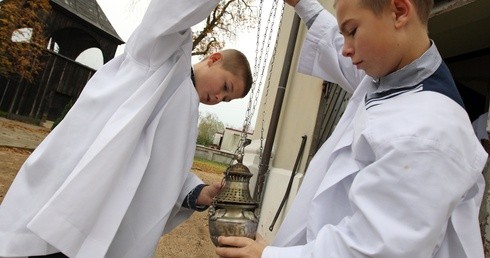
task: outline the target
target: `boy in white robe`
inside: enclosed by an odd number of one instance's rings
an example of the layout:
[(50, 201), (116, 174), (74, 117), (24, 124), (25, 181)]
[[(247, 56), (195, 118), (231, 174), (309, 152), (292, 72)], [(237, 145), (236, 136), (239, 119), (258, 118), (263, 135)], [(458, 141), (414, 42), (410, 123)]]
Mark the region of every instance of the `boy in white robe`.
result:
[(205, 187), (199, 178), (190, 172), (197, 138), (198, 106), (200, 102), (211, 105), (245, 96), (251, 87), (252, 79), (249, 63), (243, 54), (235, 50), (226, 50), (213, 54), (191, 67), (192, 34), (190, 27), (203, 20), (218, 4), (219, 0), (188, 0), (182, 1), (152, 0), (140, 25), (128, 40), (124, 53), (101, 67), (88, 83), (77, 101), (65, 118), (35, 150), (22, 167), (0, 206), (0, 257), (11, 257), (43, 255), (61, 252), (68, 257), (112, 257), (119, 258), (152, 257), (160, 236), (188, 218), (194, 210), (205, 209), (219, 190), (219, 184)]
[(456, 86), (435, 45), (428, 37), (427, 28), (428, 17), (433, 4), (431, 0), (335, 0), (337, 20), (314, 0), (287, 0), (310, 28), (302, 50), (299, 70), (338, 84), (353, 94), (346, 109), (332, 134), (318, 151), (310, 163), (299, 191), (272, 244), (268, 246), (259, 236), (256, 241), (239, 237), (219, 237), (220, 244), (239, 248), (216, 248), (220, 257), (279, 257), (283, 258), (312, 257), (394, 257), (398, 258), (429, 257), (479, 258), (484, 256), (478, 218), (478, 214), (484, 190), (484, 181), (481, 173), (488, 156), (476, 138)]

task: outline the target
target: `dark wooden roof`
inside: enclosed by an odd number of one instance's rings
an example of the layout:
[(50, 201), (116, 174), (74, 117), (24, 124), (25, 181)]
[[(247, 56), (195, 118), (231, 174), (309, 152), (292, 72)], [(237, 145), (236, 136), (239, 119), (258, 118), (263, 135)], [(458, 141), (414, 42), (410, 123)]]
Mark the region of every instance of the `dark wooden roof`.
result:
[(97, 0), (51, 0), (51, 2), (57, 5), (87, 22), (101, 30), (107, 33), (123, 43), (124, 42), (120, 37), (96, 1)]

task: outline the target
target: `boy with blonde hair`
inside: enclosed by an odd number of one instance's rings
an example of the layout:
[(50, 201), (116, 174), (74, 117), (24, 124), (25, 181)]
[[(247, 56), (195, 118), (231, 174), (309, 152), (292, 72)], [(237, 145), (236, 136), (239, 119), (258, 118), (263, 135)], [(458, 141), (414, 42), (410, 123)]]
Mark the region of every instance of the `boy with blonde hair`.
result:
[(256, 241), (238, 237), (219, 237), (220, 244), (239, 248), (218, 247), (216, 253), (222, 257), (295, 257), (394, 257), (398, 258), (429, 257), (447, 258), (484, 257), (478, 219), (478, 213), (484, 189), (484, 181), (481, 173), (488, 156), (477, 140), (455, 84), (434, 43), (428, 38), (427, 21), (433, 4), (432, 0), (336, 0), (335, 5), (337, 22), (316, 0), (286, 0), (306, 23), (309, 31), (302, 50), (299, 68), (300, 72), (310, 74), (338, 84), (353, 94), (343, 115), (332, 134), (318, 151), (310, 163), (299, 191), (273, 242), (269, 247), (259, 235)]
[(65, 118), (36, 149), (23, 165), (0, 206), (0, 257), (8, 257), (50, 255), (54, 257), (127, 258), (151, 257), (161, 236), (190, 216), (194, 210), (205, 210), (219, 190), (219, 183), (207, 187), (191, 171), (197, 137), (198, 107), (200, 102), (211, 105), (243, 97), (247, 94), (252, 83), (252, 77), (248, 61), (240, 51), (226, 50), (212, 54), (192, 67), (192, 26), (203, 20), (218, 4), (219, 0), (188, 0), (184, 1), (152, 0), (141, 23), (128, 40), (124, 53), (102, 66), (87, 84), (77, 101)]

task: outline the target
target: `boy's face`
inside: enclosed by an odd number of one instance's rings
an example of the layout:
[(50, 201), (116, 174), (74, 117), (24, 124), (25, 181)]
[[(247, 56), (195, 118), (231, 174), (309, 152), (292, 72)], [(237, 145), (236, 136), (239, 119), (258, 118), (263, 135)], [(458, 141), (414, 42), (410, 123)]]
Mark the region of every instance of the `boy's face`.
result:
[(359, 0), (338, 0), (336, 6), (337, 19), (341, 33), (344, 37), (344, 45), (342, 51), (343, 55), (351, 58), (352, 62), (358, 69), (362, 69), (369, 75), (376, 78), (384, 76), (398, 69), (401, 61), (401, 55), (397, 38), (396, 29), (394, 24), (395, 20), (394, 16), (390, 10), (390, 8), (386, 8), (381, 15), (376, 16), (372, 10), (360, 6)]
[(239, 77), (234, 75), (222, 67), (223, 55), (220, 53), (215, 53), (211, 55), (204, 61), (198, 64), (195, 68), (195, 73), (196, 89), (202, 104), (213, 105), (223, 101), (229, 102), (230, 101), (237, 98), (241, 98), (244, 92), (244, 81)]

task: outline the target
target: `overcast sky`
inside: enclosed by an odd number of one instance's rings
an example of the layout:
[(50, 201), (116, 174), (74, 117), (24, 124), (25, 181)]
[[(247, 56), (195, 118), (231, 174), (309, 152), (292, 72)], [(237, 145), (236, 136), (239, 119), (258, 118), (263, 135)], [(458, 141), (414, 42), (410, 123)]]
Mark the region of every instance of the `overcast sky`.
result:
[[(140, 22), (148, 5), (151, 0), (96, 0), (99, 4), (115, 29), (121, 38), (126, 42), (132, 32)], [(250, 97), (246, 96), (245, 98), (232, 101), (228, 103), (223, 102), (217, 105), (211, 106), (200, 104), (200, 112), (206, 113), (207, 112), (215, 114), (224, 125), (236, 128), (241, 129), (245, 120), (246, 112)], [(243, 52), (249, 60), (251, 67), (254, 68), (256, 37), (257, 31), (252, 31), (245, 33), (240, 33), (238, 42), (227, 42), (225, 48), (235, 48)], [(116, 54), (122, 53), (124, 46), (120, 46)], [(253, 118), (252, 124), (256, 123)], [(139, 2), (135, 6), (134, 2)], [(262, 13), (269, 13), (264, 11)], [(94, 62), (101, 62), (100, 60)]]

